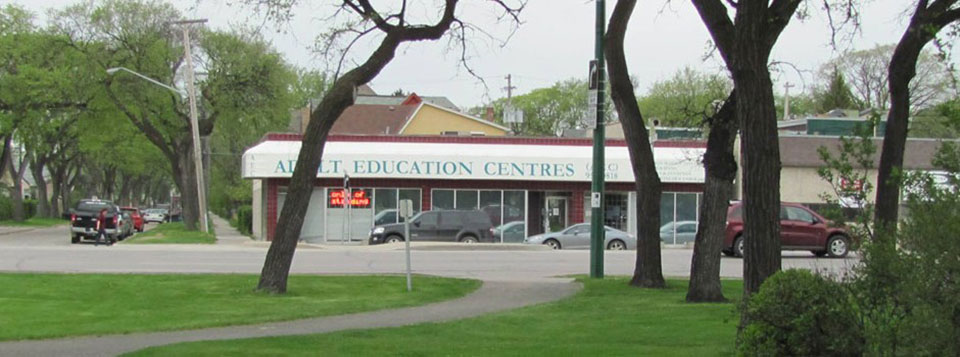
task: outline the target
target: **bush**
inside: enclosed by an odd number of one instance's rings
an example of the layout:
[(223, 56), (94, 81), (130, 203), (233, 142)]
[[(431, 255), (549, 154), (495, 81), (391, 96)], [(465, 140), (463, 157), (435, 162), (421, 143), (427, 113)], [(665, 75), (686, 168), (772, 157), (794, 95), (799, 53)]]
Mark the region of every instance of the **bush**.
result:
[(252, 233), (253, 211), (251, 205), (244, 205), (237, 208), (236, 221), (236, 228), (243, 234), (248, 235)]
[(37, 211), (37, 204), (38, 204), (37, 200), (31, 199), (26, 199), (23, 201), (24, 213), (24, 219), (29, 219), (35, 216)]
[(860, 355), (863, 350), (863, 340), (862, 330), (842, 284), (819, 276), (806, 270), (786, 270), (773, 275), (764, 282), (759, 291), (751, 297), (744, 313), (747, 323), (743, 330), (738, 347), (740, 354), (752, 356), (835, 356)]
[(13, 201), (8, 197), (0, 194), (0, 220), (8, 220), (12, 219), (13, 215)]

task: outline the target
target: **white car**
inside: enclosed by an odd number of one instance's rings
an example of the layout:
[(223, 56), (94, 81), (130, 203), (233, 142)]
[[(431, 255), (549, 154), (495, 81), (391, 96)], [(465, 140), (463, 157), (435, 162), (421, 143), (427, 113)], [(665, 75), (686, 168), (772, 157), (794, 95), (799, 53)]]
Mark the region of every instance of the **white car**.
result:
[(156, 209), (147, 209), (143, 211), (143, 217), (144, 223), (154, 222), (161, 223), (165, 222), (165, 216), (162, 210)]

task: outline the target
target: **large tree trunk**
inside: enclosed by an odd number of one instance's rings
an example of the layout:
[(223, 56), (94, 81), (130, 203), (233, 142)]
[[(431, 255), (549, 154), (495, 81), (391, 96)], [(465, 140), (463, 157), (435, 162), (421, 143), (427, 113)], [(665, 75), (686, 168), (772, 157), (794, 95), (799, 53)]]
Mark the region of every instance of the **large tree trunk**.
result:
[(900, 182), (895, 176), (897, 171), (902, 170), (910, 111), (910, 83), (916, 74), (916, 66), (923, 47), (935, 38), (938, 32), (944, 27), (960, 19), (960, 12), (950, 9), (957, 0), (937, 0), (928, 6), (926, 1), (918, 3), (909, 25), (895, 48), (888, 70), (888, 81), (890, 97), (890, 110), (888, 115), (878, 171), (875, 213), (875, 226), (879, 229), (895, 229), (899, 214), (900, 192)]
[[(23, 165), (24, 160), (21, 158), (17, 158), (17, 164), (15, 165), (12, 153), (6, 156), (8, 172), (13, 180), (13, 184), (11, 190), (11, 197), (13, 201), (13, 206), (12, 219), (19, 222), (25, 220), (25, 214), (23, 202), (23, 176), (24, 172)], [(12, 135), (6, 138), (5, 146), (12, 152), (12, 148), (11, 143), (12, 139)]]
[(609, 68), (612, 101), (617, 109), (627, 143), (635, 180), (637, 195), (638, 245), (634, 273), (630, 283), (635, 286), (657, 288), (666, 287), (662, 273), (659, 229), (660, 225), (661, 182), (655, 166), (653, 152), (646, 127), (634, 93), (628, 70), (623, 47), (625, 35), (629, 20), (637, 0), (619, 0), (614, 9), (605, 41), (605, 51)]
[(728, 97), (721, 108), (710, 120), (710, 131), (704, 157), (705, 185), (700, 215), (693, 253), (690, 278), (686, 302), (720, 302), (726, 300), (722, 293), (720, 278), (721, 253), (726, 227), (727, 210), (732, 193), (737, 170), (737, 165), (733, 152), (733, 148), (739, 123), (736, 117), (736, 94), (734, 90)]
[(31, 172), (37, 186), (37, 197), (34, 197), (37, 203), (37, 210), (36, 215), (39, 217), (52, 217), (49, 206), (46, 180), (43, 176), (43, 169), (45, 165), (46, 159), (42, 158), (38, 158), (32, 161)]
[(196, 176), (196, 171), (193, 158), (191, 145), (182, 145), (181, 150), (178, 151), (178, 162), (171, 162), (175, 176), (175, 183), (180, 194), (181, 216), (184, 225), (187, 230), (198, 230), (200, 226), (199, 223), (199, 206)]

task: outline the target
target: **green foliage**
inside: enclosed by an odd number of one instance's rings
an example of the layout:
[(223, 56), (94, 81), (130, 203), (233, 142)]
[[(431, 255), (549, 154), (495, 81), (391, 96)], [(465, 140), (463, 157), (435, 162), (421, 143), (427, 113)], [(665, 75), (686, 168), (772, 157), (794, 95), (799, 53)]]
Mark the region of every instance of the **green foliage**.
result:
[[(812, 95), (805, 93), (790, 93), (790, 118), (781, 118), (784, 120), (788, 120), (810, 116), (813, 116), (819, 113), (817, 106), (816, 100)], [(775, 98), (775, 105), (776, 111), (779, 116), (784, 114), (784, 107), (786, 103), (785, 96), (779, 95)]]
[(243, 205), (245, 206), (240, 206), (237, 210), (235, 227), (244, 235), (250, 235), (252, 232), (253, 217), (253, 213), (252, 206), (248, 205)]
[(0, 220), (8, 220), (12, 219), (13, 215), (13, 203), (10, 197), (4, 195), (0, 195)]
[(909, 132), (909, 137), (955, 139), (960, 137), (960, 98), (954, 98), (954, 99), (941, 103), (927, 110), (923, 110), (911, 117)]
[(706, 117), (712, 116), (715, 110), (719, 108), (716, 103), (726, 99), (732, 88), (731, 80), (719, 74), (709, 74), (698, 71), (690, 67), (686, 67), (676, 72), (670, 79), (655, 82), (643, 97), (638, 100), (641, 110), (646, 118), (659, 120), (661, 126), (670, 127), (698, 127)]
[(815, 91), (814, 96), (817, 107), (820, 113), (825, 113), (835, 109), (858, 109), (862, 106), (853, 95), (849, 86), (845, 81), (843, 73), (835, 68), (830, 75), (826, 87)]
[(866, 124), (855, 128), (856, 137), (839, 137), (840, 144), (835, 150), (822, 146), (818, 148), (818, 154), (824, 165), (817, 170), (819, 177), (830, 185), (832, 192), (821, 193), (820, 198), (829, 205), (820, 213), (838, 225), (846, 225), (853, 237), (855, 243), (875, 236), (872, 225), (874, 207), (871, 201), (874, 185), (871, 179), (874, 166), (874, 159), (877, 149), (872, 139), (874, 129), (881, 119), (876, 113)]
[(841, 284), (815, 274), (807, 270), (790, 269), (776, 273), (765, 281), (758, 292), (751, 297), (744, 312), (748, 324), (744, 327), (738, 347), (740, 354), (750, 356), (851, 356), (861, 354), (863, 346), (863, 337), (847, 293)]
[[(514, 96), (510, 102), (512, 106), (524, 112), (524, 122), (518, 127), (520, 134), (534, 136), (559, 136), (564, 129), (580, 127), (583, 119), (586, 114), (587, 92), (587, 84), (584, 80), (576, 79), (570, 79), (556, 83), (550, 87), (535, 89), (526, 94)], [(507, 103), (507, 98), (502, 98), (492, 102), (498, 122), (502, 123), (503, 110)], [(484, 115), (481, 113), (473, 113), (477, 115)]]
[(28, 219), (34, 217), (37, 212), (37, 200), (33, 199), (26, 199), (23, 201), (24, 211), (24, 219)]
[(213, 244), (217, 241), (215, 235), (211, 233), (205, 233), (201, 231), (188, 231), (182, 222), (170, 222), (161, 224), (157, 227), (145, 232), (135, 235), (134, 237), (124, 241), (123, 244)]

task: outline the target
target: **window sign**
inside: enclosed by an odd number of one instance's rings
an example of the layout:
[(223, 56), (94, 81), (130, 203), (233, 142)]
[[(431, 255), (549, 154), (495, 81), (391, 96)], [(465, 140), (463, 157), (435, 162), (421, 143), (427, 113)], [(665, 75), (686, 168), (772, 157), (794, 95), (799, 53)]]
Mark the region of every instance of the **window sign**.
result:
[[(366, 189), (353, 189), (349, 199), (349, 203), (352, 208), (369, 208), (371, 205), (371, 200)], [(347, 198), (344, 190), (340, 189), (336, 190), (329, 190), (328, 207), (333, 208), (342, 208), (346, 207)]]

